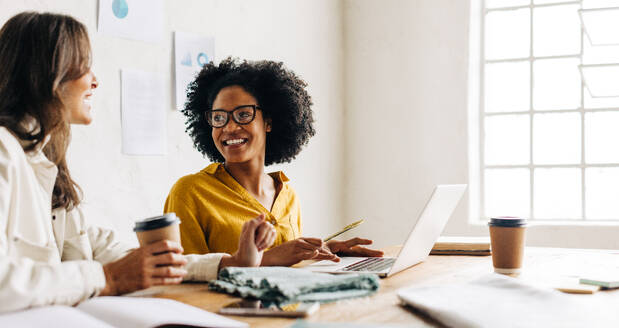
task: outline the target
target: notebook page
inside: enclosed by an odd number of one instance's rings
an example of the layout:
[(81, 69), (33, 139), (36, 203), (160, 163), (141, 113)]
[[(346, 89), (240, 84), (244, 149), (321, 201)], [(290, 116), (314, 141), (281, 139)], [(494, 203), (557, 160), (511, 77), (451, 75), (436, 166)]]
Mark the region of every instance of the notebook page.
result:
[(237, 321), (175, 301), (167, 299), (153, 298), (125, 297), (98, 297), (82, 303), (77, 308), (116, 327), (121, 328), (149, 328), (167, 324), (183, 325), (187, 325), (199, 327), (211, 327), (234, 328), (249, 327), (246, 323)]
[(71, 307), (65, 306), (46, 306), (0, 315), (0, 327), (39, 327), (54, 328), (77, 327), (108, 328), (113, 328), (112, 326), (98, 319)]

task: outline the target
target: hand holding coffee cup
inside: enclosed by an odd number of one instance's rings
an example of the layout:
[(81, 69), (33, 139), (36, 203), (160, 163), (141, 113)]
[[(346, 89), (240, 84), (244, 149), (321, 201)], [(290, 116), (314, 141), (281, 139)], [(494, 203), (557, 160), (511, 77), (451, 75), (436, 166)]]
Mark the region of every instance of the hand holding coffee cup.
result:
[(515, 274), (520, 273), (524, 256), (526, 220), (522, 218), (512, 217), (497, 217), (490, 220), (489, 225), (493, 264), (495, 273), (506, 274)]
[(131, 251), (121, 259), (106, 264), (103, 268), (106, 280), (105, 289), (101, 290), (100, 295), (119, 295), (157, 285), (179, 284), (187, 273), (183, 266), (188, 262), (182, 254), (183, 250), (180, 243), (179, 221), (173, 212), (164, 215), (145, 219), (136, 223), (134, 228), (141, 246)]

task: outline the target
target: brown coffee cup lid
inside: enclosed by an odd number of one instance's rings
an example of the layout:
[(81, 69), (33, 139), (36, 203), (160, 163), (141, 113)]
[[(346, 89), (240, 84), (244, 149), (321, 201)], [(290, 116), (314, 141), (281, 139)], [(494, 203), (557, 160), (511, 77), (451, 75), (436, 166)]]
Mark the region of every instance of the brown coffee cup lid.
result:
[(526, 219), (518, 217), (498, 217), (494, 218), (491, 218), (488, 224), (489, 226), (502, 227), (523, 227), (527, 225), (527, 223)]
[(143, 220), (136, 222), (133, 231), (137, 232), (144, 231), (152, 230), (161, 228), (166, 227), (173, 224), (179, 223), (180, 221), (172, 211), (163, 215), (147, 218)]

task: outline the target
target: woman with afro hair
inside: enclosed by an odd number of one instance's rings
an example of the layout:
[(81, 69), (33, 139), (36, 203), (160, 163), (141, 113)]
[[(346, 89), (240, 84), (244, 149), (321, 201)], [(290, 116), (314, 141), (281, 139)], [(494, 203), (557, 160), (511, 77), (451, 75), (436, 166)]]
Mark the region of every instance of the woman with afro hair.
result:
[(181, 240), (185, 253), (203, 254), (213, 252), (236, 253), (242, 224), (263, 213), (276, 231), (274, 246), (263, 253), (262, 265), (291, 265), (306, 259), (323, 259), (339, 261), (338, 255), (359, 256), (382, 256), (382, 252), (359, 246), (371, 244), (371, 240), (356, 238), (345, 241), (332, 240), (324, 244), (320, 238), (301, 238), (301, 219), (298, 198), (288, 183), (288, 178), (281, 172), (265, 173), (265, 166), (277, 163), (291, 162), (315, 133), (311, 98), (305, 89), (306, 83), (281, 63), (270, 61), (242, 62), (228, 57), (218, 65), (211, 62), (204, 67), (189, 88), (188, 99), (183, 112), (187, 118), (186, 130), (193, 139), (195, 148), (213, 162), (202, 170), (179, 179), (172, 188), (165, 204), (164, 212), (175, 212), (181, 220)]

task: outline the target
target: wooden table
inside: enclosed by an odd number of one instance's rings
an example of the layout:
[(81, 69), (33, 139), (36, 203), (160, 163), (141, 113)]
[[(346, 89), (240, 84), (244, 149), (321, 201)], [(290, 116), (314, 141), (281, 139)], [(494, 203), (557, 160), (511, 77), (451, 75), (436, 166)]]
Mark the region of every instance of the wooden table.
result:
[[(319, 311), (305, 320), (321, 322), (351, 322), (404, 324), (410, 327), (441, 327), (436, 322), (400, 304), (396, 294), (398, 289), (410, 286), (423, 286), (468, 281), (485, 274), (492, 272), (491, 256), (428, 256), (426, 261), (388, 278), (381, 279), (379, 291), (372, 296), (335, 302), (321, 305)], [(558, 281), (575, 283), (578, 275), (599, 271), (612, 270), (619, 273), (619, 251), (546, 248), (526, 248), (524, 269), (520, 279), (529, 279), (533, 277), (538, 282), (547, 281), (550, 286)], [(151, 294), (152, 296), (172, 299), (216, 313), (220, 308), (239, 299), (228, 295), (209, 291), (206, 283), (191, 283), (174, 286), (156, 287)], [(249, 323), (251, 327), (289, 327), (296, 319), (251, 317), (229, 316), (233, 319)], [(586, 298), (605, 298), (619, 305), (619, 291), (600, 291), (594, 294), (578, 296)], [(398, 246), (385, 249), (387, 255), (397, 254)]]

